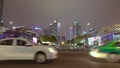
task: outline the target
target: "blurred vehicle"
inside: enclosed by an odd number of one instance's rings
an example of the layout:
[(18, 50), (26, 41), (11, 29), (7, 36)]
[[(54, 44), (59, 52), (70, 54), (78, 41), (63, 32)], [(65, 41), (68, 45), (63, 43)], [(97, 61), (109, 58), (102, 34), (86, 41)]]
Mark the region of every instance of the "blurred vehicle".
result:
[(8, 38), (0, 40), (0, 60), (34, 60), (39, 63), (43, 63), (47, 61), (48, 60), (52, 60), (57, 58), (57, 52), (58, 54), (57, 50), (51, 47), (45, 46), (35, 45), (31, 42), (28, 40), (21, 38)]
[(49, 46), (49, 44), (47, 43), (43, 43), (39, 45)]
[(101, 58), (105, 59), (109, 62), (118, 62), (120, 58), (120, 41), (116, 40), (118, 41), (112, 41), (108, 43), (101, 46), (96, 46), (91, 48), (89, 52), (89, 54), (93, 57), (97, 58)]

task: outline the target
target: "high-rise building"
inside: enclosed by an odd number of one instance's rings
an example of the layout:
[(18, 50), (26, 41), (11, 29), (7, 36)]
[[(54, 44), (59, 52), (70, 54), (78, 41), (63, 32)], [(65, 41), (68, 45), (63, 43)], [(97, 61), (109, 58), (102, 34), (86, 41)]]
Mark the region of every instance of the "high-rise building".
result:
[(69, 27), (69, 39), (70, 41), (73, 37), (73, 27)]
[(81, 24), (77, 23), (79, 22), (74, 21), (73, 24), (73, 34), (75, 38), (77, 35), (81, 35), (82, 31), (81, 33)]
[(56, 37), (58, 36), (57, 33), (58, 35), (57, 30), (57, 23), (53, 23), (49, 25), (50, 35), (52, 35)]
[(1, 23), (2, 18), (3, 6), (3, 1), (5, 0), (0, 0), (0, 23)]
[(60, 36), (61, 32), (61, 23), (60, 23), (56, 20), (54, 20), (52, 24), (49, 25), (49, 27), (50, 35), (55, 36), (57, 38), (58, 42), (61, 40), (61, 34)]
[(0, 34), (1, 34), (6, 31), (6, 29), (3, 25), (2, 17), (3, 7), (3, 1), (5, 0), (0, 0)]
[(61, 35), (60, 34), (61, 23), (60, 23), (56, 20), (54, 20), (53, 23), (49, 24), (49, 28), (51, 35), (56, 36), (56, 37)]

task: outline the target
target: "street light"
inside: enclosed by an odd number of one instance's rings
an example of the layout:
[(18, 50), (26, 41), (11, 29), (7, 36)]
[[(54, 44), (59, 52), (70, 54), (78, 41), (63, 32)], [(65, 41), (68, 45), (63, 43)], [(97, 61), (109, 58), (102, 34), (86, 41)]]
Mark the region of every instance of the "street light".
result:
[(40, 30), (42, 35), (43, 35), (43, 29), (38, 26), (34, 28), (35, 32), (39, 33)]
[(87, 25), (89, 26), (90, 24), (88, 21)]
[(13, 25), (13, 22), (12, 21), (8, 22), (12, 25)]
[(53, 20), (54, 23), (57, 23), (57, 20)]
[(0, 23), (4, 23), (5, 22), (1, 20)]
[(83, 31), (82, 34), (83, 35), (87, 34), (87, 32), (85, 31)]
[(13, 31), (13, 38), (14, 36), (14, 31), (15, 27), (14, 29), (14, 23), (11, 21), (9, 22)]
[(89, 32), (89, 28), (90, 24), (88, 21), (87, 26), (87, 32)]

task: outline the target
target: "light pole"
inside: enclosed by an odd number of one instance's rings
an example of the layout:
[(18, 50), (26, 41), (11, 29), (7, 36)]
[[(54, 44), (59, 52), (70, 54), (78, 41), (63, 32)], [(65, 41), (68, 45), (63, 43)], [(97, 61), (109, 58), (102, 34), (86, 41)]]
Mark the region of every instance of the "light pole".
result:
[(14, 23), (11, 21), (9, 22), (13, 31), (12, 30), (13, 34), (13, 38), (14, 36)]
[(90, 24), (88, 21), (87, 26), (87, 34), (89, 32), (89, 28)]

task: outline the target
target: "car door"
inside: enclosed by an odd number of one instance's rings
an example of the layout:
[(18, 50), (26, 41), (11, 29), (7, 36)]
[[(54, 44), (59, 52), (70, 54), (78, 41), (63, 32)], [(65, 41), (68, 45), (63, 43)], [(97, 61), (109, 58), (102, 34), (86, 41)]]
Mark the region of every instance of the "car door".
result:
[(33, 51), (32, 45), (26, 45), (28, 42), (24, 40), (18, 39), (16, 41), (15, 52), (17, 60), (18, 59), (28, 59), (32, 57), (33, 57), (34, 52)]
[(120, 53), (120, 42), (115, 42), (114, 46), (115, 46), (116, 53)]
[(7, 39), (0, 41), (0, 59), (4, 59), (2, 60), (7, 59), (11, 59), (13, 55), (13, 48), (14, 46), (13, 45), (14, 39)]

